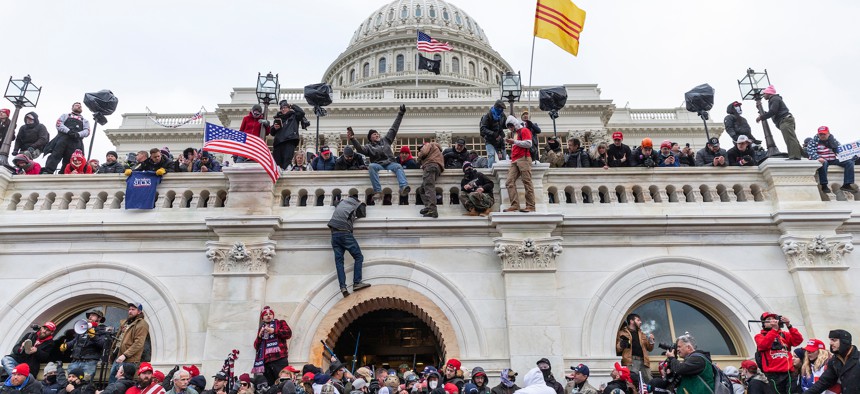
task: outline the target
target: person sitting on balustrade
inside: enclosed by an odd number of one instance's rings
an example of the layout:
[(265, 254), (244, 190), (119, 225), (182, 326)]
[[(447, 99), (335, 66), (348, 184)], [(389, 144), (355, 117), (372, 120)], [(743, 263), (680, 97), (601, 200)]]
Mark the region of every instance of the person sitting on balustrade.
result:
[(369, 158), (369, 174), (373, 190), (373, 194), (372, 198), (378, 203), (382, 200), (382, 189), (379, 179), (379, 171), (387, 170), (395, 173), (399, 187), (399, 193), (402, 197), (408, 195), (411, 190), (407, 180), (402, 166), (396, 162), (396, 158), (392, 150), (392, 145), (396, 139), (399, 128), (406, 110), (406, 106), (401, 104), (395, 119), (387, 134), (383, 137), (377, 130), (371, 129), (368, 133), (368, 143), (362, 146), (356, 138), (352, 130), (348, 129), (347, 134), (347, 138), (357, 152), (364, 154)]

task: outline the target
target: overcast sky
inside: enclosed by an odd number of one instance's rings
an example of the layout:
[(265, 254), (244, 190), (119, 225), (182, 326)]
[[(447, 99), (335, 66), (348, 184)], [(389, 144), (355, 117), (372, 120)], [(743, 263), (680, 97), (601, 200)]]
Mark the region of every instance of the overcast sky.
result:
[[(6, 0), (2, 3), (4, 60), (0, 65), (0, 77), (30, 75), (44, 90), (36, 111), (55, 135), (54, 120), (87, 92), (110, 88), (119, 98), (118, 113), (110, 117), (107, 128), (119, 127), (122, 113), (152, 111), (163, 113), (194, 113), (203, 105), (211, 111), (220, 103), (228, 103), (232, 87), (253, 86), (258, 71), (280, 73), (282, 87), (299, 87), (319, 81), (328, 65), (344, 50), (358, 25), (387, 0), (254, 1), (168, 1), (122, 2), (102, 0), (72, 1), (51, 0), (31, 1)], [(598, 83), (604, 99), (612, 99), (618, 107), (663, 108), (680, 106), (685, 92), (699, 83), (710, 83), (717, 94), (713, 117), (721, 121), (727, 104), (740, 98), (737, 83), (747, 68), (767, 69), (775, 86), (796, 118), (799, 140), (812, 136), (819, 125), (827, 125), (843, 144), (860, 138), (854, 111), (860, 110), (858, 74), (860, 33), (855, 25), (860, 1), (726, 0), (715, 2), (670, 0), (624, 1), (577, 0), (576, 4), (588, 12), (578, 57), (571, 56), (548, 41), (538, 39), (535, 51), (534, 84)], [(492, 45), (516, 70), (528, 75), (535, 0), (452, 0), (482, 26)], [(99, 128), (94, 157), (101, 158), (112, 146)], [(744, 105), (746, 117), (752, 122), (754, 107), (750, 101)], [(778, 131), (774, 128), (779, 146), (785, 147)], [(754, 126), (753, 133), (761, 139), (761, 128)]]

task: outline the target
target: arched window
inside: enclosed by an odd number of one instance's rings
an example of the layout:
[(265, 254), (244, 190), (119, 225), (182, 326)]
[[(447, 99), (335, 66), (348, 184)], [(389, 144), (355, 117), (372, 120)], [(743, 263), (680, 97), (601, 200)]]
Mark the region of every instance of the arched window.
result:
[[(700, 305), (691, 300), (663, 296), (647, 299), (636, 306), (632, 312), (638, 314), (642, 320), (642, 332), (653, 333), (655, 337), (655, 343), (673, 343), (677, 337), (688, 332), (696, 339), (697, 347), (708, 351), (713, 355), (738, 355), (734, 342), (728, 332), (720, 322), (716, 313), (709, 312), (704, 305)], [(655, 346), (650, 355), (659, 355), (664, 351)]]
[(483, 77), (485, 81), (489, 82), (489, 70), (487, 68), (483, 68)]
[(466, 20), (467, 26), (469, 31), (473, 31), (473, 27), (472, 22), (467, 16)]
[(381, 26), (382, 22), (382, 17), (383, 17), (381, 13), (379, 14), (377, 14), (375, 24), (376, 28), (377, 27)]
[(459, 13), (457, 12), (455, 12), (455, 21), (457, 25), (462, 26), (463, 22), (461, 17)]
[(384, 58), (380, 58), (378, 64), (378, 72), (379, 74), (383, 74), (386, 73), (387, 63), (386, 58), (382, 57)]
[(447, 9), (443, 8), (442, 15), (443, 19), (446, 21), (448, 21), (450, 18), (450, 16)]
[(392, 8), (390, 8), (388, 13), (387, 20), (390, 21), (394, 20), (395, 16), (395, 10)]
[(362, 67), (362, 77), (365, 78), (369, 77), (370, 75), (370, 66), (369, 62), (366, 62)]
[(453, 57), (452, 60), (452, 72), (455, 73), (460, 73), (460, 61), (458, 57)]
[(429, 10), (429, 14), (428, 12), (430, 18), (436, 18), (437, 15), (435, 7), (431, 6), (430, 6)]
[(469, 76), (473, 77), (477, 76), (476, 70), (476, 66), (474, 62), (470, 61), (468, 64), (469, 68)]
[(407, 7), (405, 6), (403, 6), (401, 10), (401, 16), (400, 14), (401, 19), (404, 19), (408, 18), (409, 12)]
[(343, 76), (339, 77), (339, 81), (338, 85), (341, 86), (343, 85), (343, 77), (341, 77)]
[(417, 17), (421, 17), (422, 15), (422, 10), (420, 5), (416, 5), (415, 12), (415, 16)]
[[(118, 332), (120, 321), (128, 317), (128, 308), (125, 303), (111, 297), (98, 297), (87, 302), (70, 305), (65, 311), (49, 320), (56, 323), (58, 328), (56, 333), (63, 333), (68, 330), (74, 328), (75, 322), (86, 319), (86, 314), (88, 311), (97, 310), (101, 311), (105, 317), (104, 326), (113, 327), (115, 332)], [(151, 337), (147, 335), (144, 345), (144, 351), (143, 355), (146, 359), (142, 361), (150, 361), (151, 355)]]
[(396, 56), (396, 72), (400, 72), (404, 71), (405, 66), (404, 65), (404, 55), (400, 54)]
[(354, 69), (352, 69), (349, 74), (349, 81), (350, 83), (355, 82), (356, 70)]

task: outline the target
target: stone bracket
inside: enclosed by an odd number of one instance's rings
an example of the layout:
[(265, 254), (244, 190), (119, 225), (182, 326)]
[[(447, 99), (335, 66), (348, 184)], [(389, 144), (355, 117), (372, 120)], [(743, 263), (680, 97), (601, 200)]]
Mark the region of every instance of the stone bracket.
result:
[(248, 243), (237, 241), (231, 244), (226, 242), (208, 241), (206, 256), (214, 265), (213, 275), (246, 276), (261, 276), (268, 277), (268, 264), (275, 254), (275, 241), (265, 241)]
[(494, 251), (501, 260), (503, 274), (511, 272), (556, 272), (558, 265), (556, 259), (563, 251), (561, 244), (561, 237), (515, 239), (501, 237), (493, 239), (495, 246)]
[(788, 235), (780, 237), (780, 244), (787, 260), (789, 272), (812, 270), (847, 270), (849, 267), (844, 259), (845, 255), (853, 252), (854, 248), (851, 235), (840, 234), (827, 237), (823, 235), (819, 235), (812, 237), (805, 237)]

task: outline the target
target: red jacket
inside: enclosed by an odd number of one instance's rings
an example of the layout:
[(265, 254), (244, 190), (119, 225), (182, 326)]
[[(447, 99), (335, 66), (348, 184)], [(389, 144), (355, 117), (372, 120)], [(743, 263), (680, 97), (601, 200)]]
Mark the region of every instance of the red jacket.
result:
[[(259, 137), (260, 133), (261, 124), (259, 119), (255, 118), (251, 112), (243, 118), (240, 128), (240, 131), (244, 132), (247, 134), (253, 135)], [(270, 135), (270, 128), (266, 126), (266, 135)]]
[[(511, 151), (511, 162), (514, 162), (520, 158), (526, 156), (530, 155), (530, 150), (527, 148), (520, 147), (516, 145), (513, 145)], [(524, 127), (517, 131), (518, 135), (516, 139), (518, 141), (532, 141), (532, 133), (528, 128)]]
[[(763, 330), (755, 336), (757, 348), (761, 355), (762, 371), (766, 373), (773, 372), (781, 373), (790, 371), (793, 365), (792, 354), (791, 347), (800, 345), (803, 341), (802, 335), (795, 327), (790, 327), (788, 331), (776, 330)], [(772, 350), (773, 344), (778, 339), (783, 348), (780, 350)]]
[[(286, 341), (291, 338), (292, 334), (291, 328), (289, 326), (285, 321), (275, 319), (275, 331), (274, 333), (278, 341), (279, 352), (267, 354), (263, 358), (266, 363), (288, 357), (288, 350)], [(254, 348), (257, 349), (263, 345), (263, 341), (258, 335), (254, 343)]]

